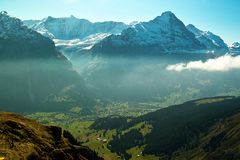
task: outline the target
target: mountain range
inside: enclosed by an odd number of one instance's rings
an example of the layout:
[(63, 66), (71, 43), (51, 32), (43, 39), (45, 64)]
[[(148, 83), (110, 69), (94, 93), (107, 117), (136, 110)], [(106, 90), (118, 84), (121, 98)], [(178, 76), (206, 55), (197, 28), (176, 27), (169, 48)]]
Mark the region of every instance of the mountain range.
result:
[(92, 23), (84, 19), (78, 19), (73, 16), (66, 18), (57, 18), (49, 17), (42, 20), (32, 20), (24, 21), (24, 24), (29, 27), (50, 38), (55, 39), (55, 43), (61, 51), (71, 56), (73, 52), (78, 53), (85, 50), (95, 53), (99, 52), (103, 53), (118, 52), (149, 52), (151, 48), (151, 52), (161, 53), (184, 52), (202, 52), (206, 53), (211, 52), (221, 52), (225, 53), (228, 51), (228, 47), (220, 37), (208, 31), (202, 31), (191, 25), (185, 26), (183, 22), (179, 19), (171, 12), (168, 11), (163, 13), (163, 14), (148, 22), (133, 23), (129, 25), (118, 22), (100, 22)]

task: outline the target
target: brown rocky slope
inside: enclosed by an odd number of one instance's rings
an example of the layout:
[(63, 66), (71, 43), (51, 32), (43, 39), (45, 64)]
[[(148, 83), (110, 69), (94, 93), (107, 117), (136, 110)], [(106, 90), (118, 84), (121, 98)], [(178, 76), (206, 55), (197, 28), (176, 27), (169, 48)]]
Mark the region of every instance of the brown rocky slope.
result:
[(31, 159), (50, 160), (59, 159), (63, 160), (65, 159), (69, 160), (73, 159), (80, 160), (101, 160), (102, 158), (98, 157), (96, 153), (88, 148), (83, 146), (76, 141), (68, 131), (63, 131), (62, 128), (54, 126), (44, 126), (35, 121), (21, 116), (16, 114), (10, 113), (0, 112), (0, 159), (12, 160), (25, 159)]

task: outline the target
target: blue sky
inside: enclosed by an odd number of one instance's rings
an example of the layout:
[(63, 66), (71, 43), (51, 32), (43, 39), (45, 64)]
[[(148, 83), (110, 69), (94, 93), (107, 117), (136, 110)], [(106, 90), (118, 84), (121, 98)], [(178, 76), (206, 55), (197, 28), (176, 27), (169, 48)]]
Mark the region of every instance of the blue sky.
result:
[(134, 21), (149, 21), (165, 11), (171, 11), (175, 13), (177, 17), (183, 21), (186, 24), (192, 23), (197, 27), (203, 30), (209, 30), (219, 35), (229, 44), (236, 41), (240, 41), (240, 0), (0, 0), (0, 10), (5, 10), (11, 15), (23, 19), (41, 19), (50, 15), (54, 17), (67, 17), (71, 15), (80, 18), (85, 18), (93, 22), (110, 20), (117, 21), (122, 21), (128, 23)]

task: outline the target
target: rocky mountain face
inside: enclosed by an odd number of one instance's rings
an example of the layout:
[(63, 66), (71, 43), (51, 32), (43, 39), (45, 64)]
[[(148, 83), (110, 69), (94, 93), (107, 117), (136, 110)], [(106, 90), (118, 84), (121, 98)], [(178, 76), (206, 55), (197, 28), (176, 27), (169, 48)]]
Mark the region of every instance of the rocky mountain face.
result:
[(0, 115), (0, 159), (24, 159), (28, 160), (39, 159), (43, 160), (44, 159), (55, 160), (53, 159), (72, 160), (102, 160), (102, 158), (98, 157), (96, 153), (88, 148), (83, 146), (76, 141), (73, 137), (68, 131), (62, 130), (62, 128), (54, 126), (44, 126), (30, 119), (14, 114), (1, 112)]
[(228, 48), (228, 47), (225, 42), (221, 39), (222, 38), (208, 31), (204, 31), (200, 30), (193, 25), (191, 24), (190, 23), (187, 27), (188, 30), (193, 33), (198, 40), (203, 44), (205, 45), (207, 49), (214, 51), (222, 51), (220, 50), (227, 52)]
[[(73, 70), (69, 61), (59, 52), (56, 49), (53, 41), (48, 38), (43, 36), (35, 31), (29, 29), (18, 19), (10, 16), (5, 12), (0, 14), (0, 61), (1, 65), (0, 72), (0, 82), (1, 92), (0, 97), (1, 101), (0, 103), (1, 109), (11, 111), (27, 112), (43, 110), (65, 110), (72, 106), (80, 103), (83, 104), (88, 104), (89, 100), (87, 90), (78, 74)], [(10, 108), (6, 106), (12, 106)]]
[(93, 47), (92, 51), (95, 52), (109, 53), (114, 54), (114, 52), (118, 52), (122, 53), (127, 52), (128, 55), (129, 52), (142, 53), (140, 52), (147, 53), (153, 52), (156, 53), (163, 53), (184, 52), (189, 52), (206, 49), (207, 48), (196, 39), (194, 34), (189, 31), (185, 26), (182, 21), (181, 21), (171, 12), (165, 12), (160, 16), (155, 18), (155, 19), (148, 22), (138, 23), (126, 29), (119, 35), (112, 35), (104, 39)]

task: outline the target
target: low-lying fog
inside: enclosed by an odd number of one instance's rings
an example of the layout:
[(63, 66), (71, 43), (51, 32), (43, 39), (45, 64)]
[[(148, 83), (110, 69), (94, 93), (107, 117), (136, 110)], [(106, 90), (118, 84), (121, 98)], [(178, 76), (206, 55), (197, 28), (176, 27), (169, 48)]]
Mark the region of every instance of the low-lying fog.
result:
[(80, 58), (72, 60), (73, 66), (85, 80), (86, 84), (100, 96), (106, 98), (119, 101), (133, 101), (137, 102), (160, 101), (171, 99), (173, 104), (197, 98), (222, 95), (240, 95), (240, 57), (236, 56), (224, 55), (224, 56), (213, 58), (215, 57), (203, 57), (199, 60), (198, 55), (197, 57), (187, 58), (174, 56), (164, 57), (152, 57), (148, 58), (144, 57), (124, 57), (126, 58), (120, 57), (102, 58), (97, 57), (91, 58), (88, 56), (80, 56)]

